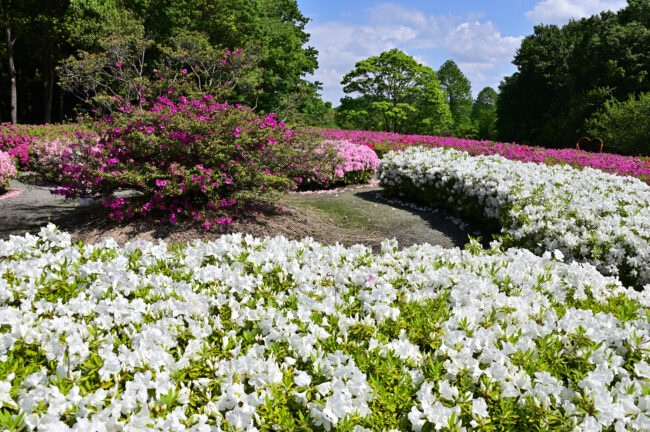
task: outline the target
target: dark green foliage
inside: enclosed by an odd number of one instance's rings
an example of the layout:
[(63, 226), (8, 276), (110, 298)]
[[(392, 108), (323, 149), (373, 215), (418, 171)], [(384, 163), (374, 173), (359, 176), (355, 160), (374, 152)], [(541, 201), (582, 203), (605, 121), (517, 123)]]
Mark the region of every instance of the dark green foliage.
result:
[(452, 122), (451, 115), (435, 71), (428, 67), (420, 64), (414, 59), (398, 49), (393, 49), (379, 55), (357, 62), (354, 69), (345, 75), (341, 83), (346, 94), (360, 94), (358, 98), (345, 97), (337, 111), (337, 122), (340, 118), (341, 125), (349, 126), (353, 128), (404, 133), (434, 134), (450, 126)]
[(586, 133), (585, 120), (604, 105), (605, 101), (612, 97), (621, 100), (627, 99), (628, 95), (650, 91), (648, 76), (650, 65), (650, 0), (629, 0), (627, 7), (617, 13), (607, 12), (577, 21), (573, 21), (560, 28), (554, 25), (544, 25), (536, 26), (533, 34), (525, 38), (513, 61), (519, 70), (501, 83), (497, 107), (497, 127), (500, 139), (553, 147), (567, 147), (573, 145), (578, 137)]
[(593, 115), (586, 123), (586, 127), (589, 134), (603, 139), (606, 151), (620, 154), (650, 156), (650, 93), (641, 93), (637, 99), (631, 95), (627, 101), (619, 101), (612, 99), (606, 102), (603, 108)]
[(282, 104), (283, 97), (292, 93), (297, 86), (305, 83), (304, 76), (317, 68), (317, 50), (306, 45), (310, 36), (303, 30), (309, 19), (302, 15), (295, 0), (182, 0), (164, 3), (150, 0), (136, 0), (126, 4), (142, 21), (147, 34), (151, 34), (157, 43), (163, 43), (186, 31), (198, 31), (207, 35), (209, 41), (212, 45), (232, 49), (242, 48), (249, 51), (256, 46), (261, 58), (259, 66), (263, 68), (261, 88), (264, 92), (245, 103), (268, 112)]

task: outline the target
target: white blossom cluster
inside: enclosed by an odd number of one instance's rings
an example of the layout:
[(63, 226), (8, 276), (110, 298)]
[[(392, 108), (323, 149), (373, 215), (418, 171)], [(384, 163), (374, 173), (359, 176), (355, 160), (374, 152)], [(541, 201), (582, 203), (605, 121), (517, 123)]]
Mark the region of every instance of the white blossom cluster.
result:
[(323, 246), (311, 240), (263, 239), (231, 234), (209, 243), (198, 242), (182, 247), (140, 241), (120, 247), (110, 239), (94, 245), (71, 245), (69, 236), (50, 225), (37, 236), (27, 235), (0, 242), (0, 430), (12, 422), (34, 431), (172, 431), (343, 430), (347, 431), (532, 430), (544, 424), (549, 430), (650, 430), (650, 290), (638, 292), (599, 272), (590, 264), (562, 263), (549, 253), (540, 257), (525, 249), (484, 250), (474, 241), (464, 250), (425, 245), (399, 250), (395, 242), (386, 241), (376, 256), (366, 246)]
[(401, 152), (391, 152), (383, 158), (379, 168), (379, 177), (383, 186), (398, 192), (408, 184), (415, 186), (420, 199), (446, 203), (452, 210), (470, 212), (500, 222), (506, 246), (521, 246), (540, 254), (548, 250), (560, 250), (568, 259), (593, 264), (602, 272), (609, 275), (617, 275), (626, 283), (640, 286), (650, 283), (650, 186), (635, 178), (612, 175), (587, 167), (581, 170), (567, 166), (526, 163), (509, 160), (497, 155), (473, 157), (464, 152), (448, 149), (428, 149), (413, 147)]

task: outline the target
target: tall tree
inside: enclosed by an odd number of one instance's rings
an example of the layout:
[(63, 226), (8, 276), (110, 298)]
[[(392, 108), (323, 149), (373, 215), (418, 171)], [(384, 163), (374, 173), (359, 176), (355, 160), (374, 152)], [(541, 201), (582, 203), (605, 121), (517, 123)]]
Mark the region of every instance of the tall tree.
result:
[(404, 133), (434, 133), (451, 125), (451, 115), (435, 71), (419, 63), (414, 59), (398, 49), (393, 49), (379, 55), (357, 62), (354, 69), (345, 75), (341, 83), (346, 94), (359, 94), (361, 98), (344, 97), (338, 111), (339, 117), (343, 117), (352, 124), (372, 129)]
[(459, 129), (465, 128), (470, 125), (470, 116), (472, 108), (473, 100), (471, 93), (471, 83), (453, 60), (447, 60), (440, 68), (438, 72), (438, 77), (440, 80), (442, 88), (445, 92), (447, 103), (449, 104), (454, 123), (454, 128)]
[(496, 106), (498, 97), (498, 93), (491, 87), (484, 87), (478, 94), (476, 99), (473, 104), (471, 115), (471, 118), (477, 130), (478, 138), (481, 139), (496, 139)]
[(8, 68), (10, 84), (11, 121), (15, 124), (17, 123), (17, 93), (16, 70), (14, 56), (14, 45), (16, 41), (12, 36), (11, 28), (11, 24), (9, 12), (9, 0), (2, 0), (3, 12), (3, 18), (6, 46), (6, 51), (8, 62)]

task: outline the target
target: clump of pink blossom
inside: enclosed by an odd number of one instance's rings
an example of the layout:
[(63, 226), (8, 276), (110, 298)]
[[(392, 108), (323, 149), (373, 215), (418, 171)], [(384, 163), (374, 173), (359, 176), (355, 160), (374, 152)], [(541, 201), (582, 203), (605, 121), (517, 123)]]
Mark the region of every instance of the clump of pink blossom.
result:
[(346, 173), (369, 170), (374, 171), (378, 166), (380, 161), (376, 153), (371, 149), (364, 145), (357, 145), (348, 140), (326, 140), (324, 144), (333, 146), (338, 149), (338, 156), (344, 161), (335, 167), (334, 173), (336, 178), (340, 180), (344, 179)]
[(63, 169), (62, 161), (72, 153), (71, 146), (72, 144), (70, 140), (65, 138), (57, 138), (53, 140), (47, 139), (36, 139), (31, 148), (31, 153), (33, 154), (32, 163), (32, 169), (39, 172), (46, 177), (53, 180), (57, 178), (58, 174)]
[(314, 167), (311, 172), (311, 176), (301, 187), (311, 189), (325, 187), (340, 184), (354, 184), (367, 183), (372, 179), (380, 161), (376, 153), (368, 146), (356, 144), (348, 140), (324, 140), (321, 145), (322, 147), (320, 151), (324, 152), (329, 150), (333, 150), (334, 156), (329, 167)]
[(10, 180), (16, 177), (17, 173), (13, 158), (6, 152), (0, 150), (0, 192), (4, 192), (8, 189), (10, 184)]

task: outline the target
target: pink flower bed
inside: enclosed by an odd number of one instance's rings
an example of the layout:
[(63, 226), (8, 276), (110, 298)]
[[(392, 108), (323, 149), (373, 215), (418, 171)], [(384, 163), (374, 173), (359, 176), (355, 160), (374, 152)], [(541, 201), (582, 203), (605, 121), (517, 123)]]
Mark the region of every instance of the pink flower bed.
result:
[(9, 153), (17, 162), (20, 168), (26, 170), (41, 170), (57, 164), (59, 160), (64, 147), (68, 148), (71, 142), (76, 140), (80, 136), (85, 136), (90, 133), (84, 130), (77, 124), (41, 125), (15, 125), (3, 122), (0, 126), (0, 150)]
[(338, 140), (348, 140), (357, 144), (362, 144), (378, 151), (402, 150), (411, 146), (448, 147), (468, 152), (472, 155), (483, 155), (498, 154), (508, 159), (526, 162), (554, 164), (567, 164), (577, 168), (584, 167), (589, 167), (613, 174), (624, 176), (634, 176), (650, 184), (650, 158), (624, 156), (608, 153), (592, 153), (571, 148), (563, 149), (550, 149), (516, 144), (487, 141), (480, 141), (447, 137), (412, 135), (402, 135), (395, 133), (330, 129), (317, 129), (325, 139)]

